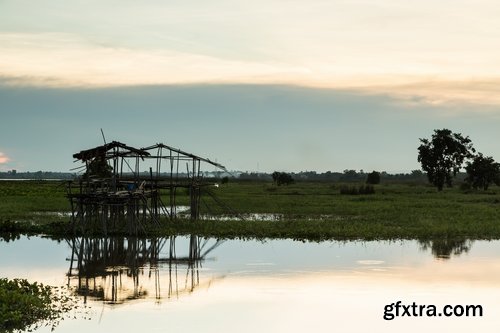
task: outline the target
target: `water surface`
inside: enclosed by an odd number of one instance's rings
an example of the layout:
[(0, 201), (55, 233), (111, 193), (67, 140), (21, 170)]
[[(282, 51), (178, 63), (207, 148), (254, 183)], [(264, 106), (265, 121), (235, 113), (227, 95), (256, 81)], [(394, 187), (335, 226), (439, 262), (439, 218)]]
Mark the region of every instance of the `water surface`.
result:
[[(18, 277), (54, 285), (66, 285), (86, 303), (91, 306), (91, 319), (65, 320), (56, 328), (56, 332), (134, 332), (140, 330), (186, 332), (301, 332), (314, 330), (349, 332), (416, 332), (441, 330), (495, 332), (500, 328), (500, 241), (433, 241), (424, 243), (416, 241), (331, 242), (305, 243), (290, 240), (254, 241), (204, 239), (193, 236), (152, 239), (118, 238), (96, 239), (77, 239), (57, 241), (37, 237), (25, 238), (10, 242), (0, 242), (0, 267), (3, 277)], [(450, 304), (478, 304), (484, 307), (483, 317), (470, 318), (422, 317), (403, 317), (388, 321), (383, 319), (384, 306), (399, 300), (406, 304), (414, 302), (439, 306)], [(49, 328), (40, 328), (37, 332), (48, 332)]]

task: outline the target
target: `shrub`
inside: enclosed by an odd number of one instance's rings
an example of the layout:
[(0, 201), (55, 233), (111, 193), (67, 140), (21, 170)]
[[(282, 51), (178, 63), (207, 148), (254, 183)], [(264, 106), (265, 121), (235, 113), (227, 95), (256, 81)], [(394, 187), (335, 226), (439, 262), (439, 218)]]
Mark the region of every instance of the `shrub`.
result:
[(380, 182), (380, 173), (376, 171), (372, 171), (372, 172), (368, 174), (366, 182), (366, 184), (379, 184)]
[(472, 187), (470, 183), (468, 182), (462, 182), (460, 185), (460, 190), (463, 191), (470, 191)]
[(292, 176), (291, 175), (284, 172), (279, 172), (275, 171), (272, 175), (273, 181), (275, 183), (279, 186), (285, 184), (283, 185), (288, 185), (294, 183), (294, 180)]
[(345, 195), (374, 194), (375, 190), (373, 186), (371, 185), (362, 185), (358, 187), (352, 186), (342, 185), (340, 189), (340, 194)]
[(361, 185), (358, 192), (360, 193), (358, 194), (374, 194), (375, 192), (375, 190), (373, 186), (371, 185), (364, 185), (366, 186)]
[(483, 190), (487, 190), (490, 184), (494, 182), (498, 184), (498, 180), (500, 179), (500, 163), (495, 162), (492, 157), (486, 157), (479, 153), (478, 155), (473, 158), (472, 162), (468, 162), (466, 168), (467, 176), (466, 181), (475, 189), (482, 188)]
[(46, 286), (36, 282), (31, 283), (23, 279), (17, 279), (9, 280), (5, 278), (0, 278), (0, 331), (27, 330), (33, 330), (39, 326), (44, 322), (54, 328), (63, 318), (64, 313), (76, 307), (76, 301), (72, 298), (63, 294), (54, 287)]
[(358, 191), (356, 187), (351, 187), (346, 185), (342, 185), (340, 189), (340, 194), (345, 195), (354, 195), (358, 194)]

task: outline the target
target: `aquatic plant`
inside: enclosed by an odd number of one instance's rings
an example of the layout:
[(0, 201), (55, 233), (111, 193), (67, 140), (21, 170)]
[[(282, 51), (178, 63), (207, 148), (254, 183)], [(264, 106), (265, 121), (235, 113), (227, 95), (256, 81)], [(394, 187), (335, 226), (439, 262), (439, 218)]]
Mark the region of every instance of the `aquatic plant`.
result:
[[(161, 236), (191, 233), (215, 237), (255, 237), (309, 239), (383, 239), (406, 238), (420, 239), (464, 237), (474, 239), (500, 238), (500, 187), (492, 184), (487, 191), (463, 191), (457, 188), (447, 188), (438, 193), (431, 185), (416, 185), (412, 183), (397, 183), (385, 182), (374, 187), (377, 193), (368, 195), (343, 195), (338, 192), (343, 186), (352, 187), (359, 193), (359, 183), (299, 182), (285, 186), (275, 186), (269, 181), (233, 181), (213, 190), (218, 199), (243, 217), (247, 214), (278, 214), (283, 217), (278, 221), (200, 221), (180, 220), (173, 223), (165, 218), (158, 229), (145, 225), (147, 235)], [(3, 182), (0, 187), (0, 241), (6, 241), (22, 235), (44, 234), (53, 237), (65, 237), (74, 235), (68, 215), (57, 215), (48, 213), (67, 210), (69, 205), (64, 195), (64, 189), (55, 182)], [(228, 212), (209, 196), (204, 197), (201, 212), (223, 217)], [(185, 196), (179, 196), (178, 205), (186, 204)], [(31, 193), (26, 198), (20, 193)]]
[(12, 279), (0, 278), (0, 331), (14, 332), (19, 331), (31, 331), (43, 325), (48, 326), (54, 329), (64, 317), (67, 312), (78, 307), (77, 299), (68, 295), (61, 288), (44, 285), (36, 282), (31, 283), (24, 279)]

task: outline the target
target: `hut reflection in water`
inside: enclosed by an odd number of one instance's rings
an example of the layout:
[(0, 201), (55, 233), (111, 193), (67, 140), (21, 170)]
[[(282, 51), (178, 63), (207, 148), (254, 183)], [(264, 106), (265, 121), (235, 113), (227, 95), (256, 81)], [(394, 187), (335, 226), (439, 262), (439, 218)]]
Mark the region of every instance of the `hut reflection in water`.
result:
[[(203, 262), (211, 252), (223, 242), (194, 236), (189, 237), (187, 244), (187, 255), (177, 256), (178, 247), (186, 243), (185, 238), (173, 236), (166, 238), (154, 238), (150, 239), (130, 237), (98, 238), (74, 238), (67, 241), (73, 250), (69, 259), (68, 284), (79, 295), (84, 297), (84, 303), (89, 299), (104, 301), (109, 304), (121, 304), (128, 301), (146, 298), (153, 298), (152, 292), (154, 288), (154, 298), (158, 301), (164, 298), (178, 297), (183, 294), (193, 292), (200, 284), (200, 271)], [(215, 277), (205, 283), (210, 284)]]

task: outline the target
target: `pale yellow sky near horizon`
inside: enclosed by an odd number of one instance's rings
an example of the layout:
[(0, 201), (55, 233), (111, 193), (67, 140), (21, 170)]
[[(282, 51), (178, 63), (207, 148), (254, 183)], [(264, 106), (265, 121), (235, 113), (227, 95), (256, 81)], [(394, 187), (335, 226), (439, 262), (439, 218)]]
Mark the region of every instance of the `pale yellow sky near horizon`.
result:
[(61, 87), (106, 87), (110, 86), (203, 83), (249, 83), (298, 85), (385, 94), (422, 103), (438, 104), (442, 103), (500, 105), (500, 48), (497, 43), (500, 36), (500, 2), (489, 0), (423, 1), (413, 2), (396, 0), (324, 1), (218, 1), (210, 3), (190, 1), (171, 2), (153, 1), (136, 2), (132, 1), (17, 1), (0, 1), (0, 78), (5, 84)]

